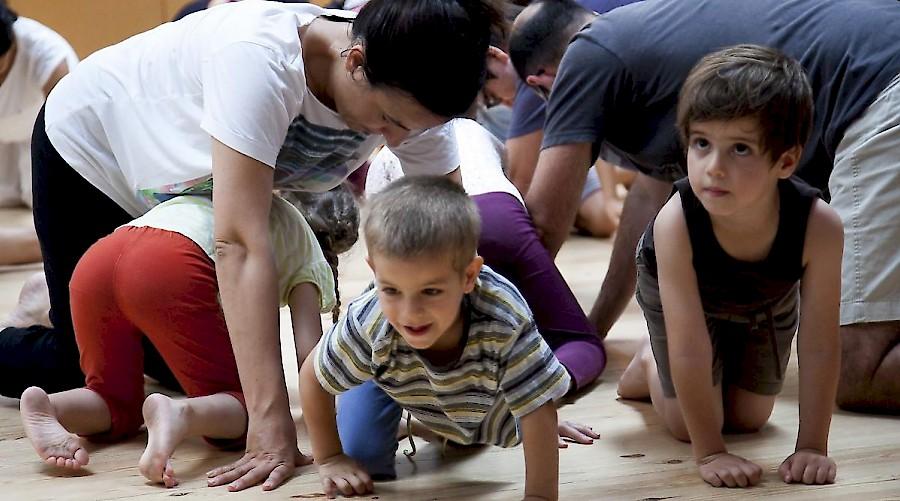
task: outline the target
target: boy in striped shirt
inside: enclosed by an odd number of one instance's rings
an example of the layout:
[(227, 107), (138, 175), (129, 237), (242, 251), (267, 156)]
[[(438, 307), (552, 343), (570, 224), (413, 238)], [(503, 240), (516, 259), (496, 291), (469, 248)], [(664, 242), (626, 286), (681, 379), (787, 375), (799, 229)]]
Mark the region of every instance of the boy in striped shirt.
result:
[[(314, 455), (326, 494), (364, 494), (372, 490), (372, 477), (393, 477), (397, 425), (403, 408), (437, 435), (460, 444), (491, 444), (507, 447), (523, 442), (526, 465), (525, 499), (557, 499), (558, 491), (557, 417), (554, 402), (569, 390), (570, 377), (538, 332), (527, 304), (512, 284), (485, 266), (476, 252), (480, 224), (477, 210), (460, 185), (441, 177), (404, 177), (370, 199), (363, 225), (369, 264), (375, 275), (375, 287), (351, 302), (344, 317), (327, 333), (304, 363), (300, 373), (302, 405)], [(353, 398), (342, 397), (335, 421), (334, 396), (352, 389)]]

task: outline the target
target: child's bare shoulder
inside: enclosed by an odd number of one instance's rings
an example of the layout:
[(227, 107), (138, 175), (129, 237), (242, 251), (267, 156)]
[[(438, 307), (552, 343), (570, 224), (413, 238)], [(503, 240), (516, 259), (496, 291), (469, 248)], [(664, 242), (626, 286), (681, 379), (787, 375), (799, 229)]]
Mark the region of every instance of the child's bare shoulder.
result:
[(804, 247), (804, 266), (819, 255), (823, 255), (843, 248), (843, 225), (839, 216), (827, 203), (820, 199), (816, 199), (812, 205), (808, 221)]
[(675, 193), (666, 203), (658, 213), (653, 227), (654, 239), (659, 250), (659, 242), (665, 242), (662, 248), (674, 246), (679, 247), (689, 244), (689, 239), (686, 219), (682, 208), (681, 197), (679, 193)]

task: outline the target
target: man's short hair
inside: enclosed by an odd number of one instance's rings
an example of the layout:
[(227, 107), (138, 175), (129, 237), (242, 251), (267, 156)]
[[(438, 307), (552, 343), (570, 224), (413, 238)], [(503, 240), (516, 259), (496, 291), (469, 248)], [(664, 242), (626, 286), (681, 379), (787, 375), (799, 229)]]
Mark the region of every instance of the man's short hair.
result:
[(406, 176), (395, 181), (367, 201), (363, 224), (363, 232), (369, 254), (377, 254), (395, 258), (406, 258), (451, 253), (455, 270), (462, 271), (476, 255), (480, 232), (480, 218), (476, 207), (459, 184), (443, 176)]
[(811, 86), (801, 65), (795, 60), (776, 49), (755, 45), (736, 45), (707, 55), (691, 70), (680, 92), (677, 110), (677, 124), (683, 145), (687, 146), (691, 124), (699, 121), (734, 120), (748, 117), (757, 119), (764, 148), (774, 160), (793, 146), (803, 146), (809, 137), (812, 125), (813, 101)]
[(536, 74), (541, 67), (558, 65), (572, 37), (584, 24), (592, 16), (592, 12), (572, 0), (538, 0), (531, 3), (523, 12), (527, 18), (516, 23), (510, 35), (509, 48), (510, 58), (521, 80), (525, 80), (527, 76)]

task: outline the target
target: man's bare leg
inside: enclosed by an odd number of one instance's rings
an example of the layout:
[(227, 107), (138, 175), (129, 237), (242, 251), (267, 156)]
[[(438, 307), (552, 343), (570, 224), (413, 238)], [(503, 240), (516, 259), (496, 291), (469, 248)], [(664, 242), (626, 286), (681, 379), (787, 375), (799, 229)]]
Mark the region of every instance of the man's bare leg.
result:
[(842, 350), (842, 364), (837, 397), (837, 405), (846, 410), (871, 413), (900, 414), (900, 321), (857, 324), (841, 326)]

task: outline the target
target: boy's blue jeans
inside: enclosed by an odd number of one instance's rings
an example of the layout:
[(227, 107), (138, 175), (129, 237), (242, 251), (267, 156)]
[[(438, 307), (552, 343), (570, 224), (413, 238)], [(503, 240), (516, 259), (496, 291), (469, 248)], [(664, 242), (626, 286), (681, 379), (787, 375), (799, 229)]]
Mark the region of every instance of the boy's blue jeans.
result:
[(364, 466), (374, 480), (391, 480), (396, 478), (395, 463), (395, 455), (398, 447), (397, 432), (403, 409), (389, 396), (370, 379), (363, 384), (339, 395), (337, 403), (337, 425), (344, 453)]

